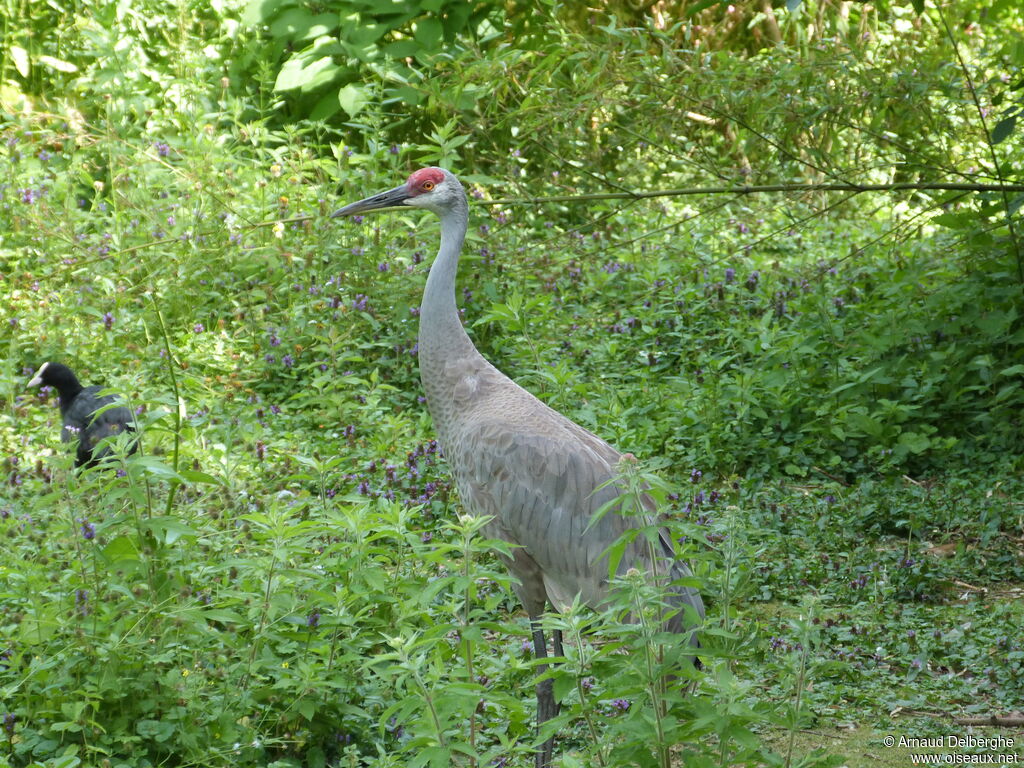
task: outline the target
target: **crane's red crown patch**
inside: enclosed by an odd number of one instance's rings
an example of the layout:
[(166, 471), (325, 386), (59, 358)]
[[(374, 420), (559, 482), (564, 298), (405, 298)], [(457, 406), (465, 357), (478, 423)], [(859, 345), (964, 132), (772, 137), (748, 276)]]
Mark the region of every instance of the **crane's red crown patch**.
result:
[(426, 167), (418, 170), (411, 174), (407, 181), (407, 187), (415, 194), (431, 191), (436, 185), (444, 181), (444, 174), (440, 169), (432, 167)]

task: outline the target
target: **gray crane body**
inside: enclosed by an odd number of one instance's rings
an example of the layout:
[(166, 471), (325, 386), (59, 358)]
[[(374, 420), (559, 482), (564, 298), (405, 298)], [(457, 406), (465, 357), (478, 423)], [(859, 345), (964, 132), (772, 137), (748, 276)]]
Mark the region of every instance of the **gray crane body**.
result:
[[(594, 514), (623, 493), (614, 481), (620, 477), (623, 455), (603, 440), (546, 405), (495, 368), (477, 350), (461, 324), (455, 299), (456, 272), (468, 224), (468, 205), (463, 187), (450, 172), (435, 167), (414, 172), (405, 185), (342, 208), (334, 217), (399, 205), (421, 207), (435, 212), (441, 219), (441, 246), (430, 269), (420, 309), (419, 354), (420, 375), (440, 445), (451, 468), (464, 508), (474, 515), (489, 517), (484, 534), (513, 544), (512, 556), (505, 561), (518, 582), (517, 592), (534, 625), (537, 644), (538, 621), (548, 603), (563, 612), (578, 597), (582, 603), (600, 610), (609, 598), (607, 550), (634, 528), (655, 525), (659, 518), (653, 499), (643, 495), (644, 513), (624, 515), (613, 509), (594, 521)], [(631, 568), (659, 575), (665, 584), (693, 576), (687, 564), (675, 558), (667, 532), (660, 528), (656, 554), (641, 535), (630, 541), (616, 571), (621, 575)], [(696, 646), (694, 627), (705, 617), (701, 595), (691, 586), (671, 584), (671, 602), (678, 612), (668, 620), (668, 630), (690, 633), (689, 642)], [(537, 650), (539, 657), (546, 655), (542, 632)]]

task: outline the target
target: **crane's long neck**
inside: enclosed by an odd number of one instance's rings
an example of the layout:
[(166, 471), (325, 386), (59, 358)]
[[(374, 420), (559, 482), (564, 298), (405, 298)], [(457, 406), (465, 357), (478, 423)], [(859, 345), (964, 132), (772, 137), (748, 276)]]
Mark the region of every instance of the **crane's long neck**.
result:
[(440, 418), (454, 386), (453, 371), (455, 362), (481, 357), (460, 322), (455, 297), (455, 287), (458, 263), (468, 224), (468, 205), (463, 197), (458, 205), (441, 215), (441, 245), (431, 266), (423, 296), (420, 310), (419, 351), (420, 375), (428, 400), (428, 404), (444, 446), (443, 423), (448, 420)]
[(441, 219), (441, 241), (439, 250), (431, 266), (422, 299), (420, 320), (419, 343), (421, 358), (425, 353), (432, 358), (439, 354), (447, 358), (458, 352), (475, 351), (473, 346), (460, 321), (455, 298), (455, 287), (459, 258), (468, 225), (468, 208), (464, 200), (461, 205), (445, 212)]

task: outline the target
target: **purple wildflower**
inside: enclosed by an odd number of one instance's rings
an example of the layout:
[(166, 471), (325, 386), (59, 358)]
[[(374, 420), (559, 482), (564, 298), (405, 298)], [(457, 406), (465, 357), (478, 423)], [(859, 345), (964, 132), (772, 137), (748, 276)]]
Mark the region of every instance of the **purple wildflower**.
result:
[(289, 354), (285, 354), (282, 359), (282, 364), (287, 368), (291, 368), (294, 364), (294, 358)]
[(114, 316), (110, 312), (106, 312), (102, 317), (103, 322), (106, 330), (111, 330), (115, 320)]
[(321, 613), (315, 608), (308, 616), (306, 622), (308, 628), (313, 629), (318, 627), (321, 616)]
[(623, 713), (629, 710), (631, 706), (630, 700), (622, 698), (619, 698), (612, 700), (611, 704), (613, 712)]
[(94, 540), (96, 533), (94, 525), (86, 519), (82, 519), (80, 522), (81, 526), (81, 534), (85, 540)]
[(194, 333), (199, 334), (205, 331), (204, 325), (201, 323), (196, 323), (193, 327)]
[(75, 602), (77, 611), (83, 616), (89, 612), (88, 606), (89, 596), (88, 590), (82, 589), (78, 589), (76, 592)]

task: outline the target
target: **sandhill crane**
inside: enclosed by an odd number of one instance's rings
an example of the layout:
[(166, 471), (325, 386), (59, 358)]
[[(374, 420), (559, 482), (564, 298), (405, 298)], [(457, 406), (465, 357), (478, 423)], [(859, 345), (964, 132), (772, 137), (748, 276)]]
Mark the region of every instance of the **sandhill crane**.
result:
[[(331, 217), (355, 215), (398, 205), (432, 210), (441, 220), (441, 244), (429, 272), (420, 308), (419, 351), (420, 375), (438, 439), (452, 471), (463, 505), (471, 514), (490, 517), (485, 534), (513, 544), (513, 554), (505, 562), (519, 583), (516, 589), (530, 619), (536, 658), (547, 659), (547, 648), (540, 618), (548, 603), (563, 611), (579, 595), (582, 603), (599, 608), (608, 596), (608, 561), (602, 554), (632, 528), (657, 524), (657, 511), (650, 497), (643, 498), (648, 519), (609, 512), (594, 522), (594, 514), (621, 495), (615, 483), (623, 455), (604, 441), (543, 403), (495, 368), (478, 352), (461, 324), (455, 299), (456, 268), (468, 225), (468, 204), (462, 184), (447, 170), (430, 166), (414, 172), (403, 185), (340, 208)], [(630, 567), (667, 574), (673, 582), (693, 575), (686, 563), (676, 560), (666, 531), (660, 530), (661, 551), (654, 556), (644, 537), (635, 537), (617, 567), (621, 575)], [(703, 601), (695, 588), (673, 585), (672, 604), (680, 610), (667, 622), (670, 630), (690, 633), (689, 642), (695, 646), (694, 628), (704, 615)], [(558, 712), (550, 678), (537, 685), (538, 727)], [(553, 736), (537, 751), (537, 767), (547, 766), (553, 754)], [(559, 632), (553, 638), (555, 656), (563, 656)]]
[[(57, 389), (59, 406), (63, 422), (61, 437), (63, 442), (69, 442), (77, 438), (76, 467), (91, 466), (111, 454), (110, 445), (105, 445), (96, 450), (100, 442), (122, 433), (135, 431), (134, 417), (130, 409), (123, 405), (115, 405), (119, 399), (114, 395), (98, 395), (105, 387), (98, 385), (83, 387), (71, 369), (60, 363), (44, 362), (28, 384), (29, 387), (44, 385), (52, 386)], [(137, 442), (133, 441), (128, 450), (129, 455), (137, 450)]]

